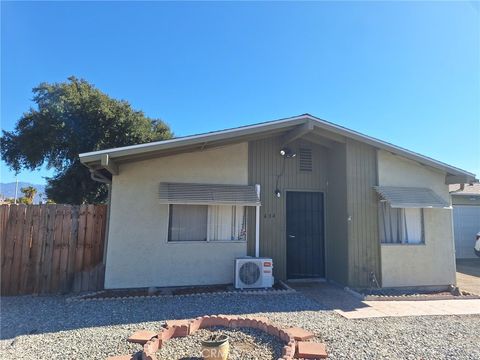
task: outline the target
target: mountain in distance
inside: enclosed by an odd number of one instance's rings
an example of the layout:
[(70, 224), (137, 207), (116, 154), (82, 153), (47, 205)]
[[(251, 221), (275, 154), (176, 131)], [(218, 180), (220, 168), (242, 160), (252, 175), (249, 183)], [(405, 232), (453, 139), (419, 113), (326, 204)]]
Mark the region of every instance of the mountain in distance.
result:
[[(37, 193), (34, 198), (34, 204), (38, 204), (40, 200), (40, 195), (44, 199), (46, 198), (45, 193), (45, 185), (40, 184), (36, 184), (25, 182), (18, 182), (18, 189), (17, 198), (23, 197), (23, 193), (19, 189), (26, 187), (31, 186), (37, 189)], [(15, 198), (15, 190), (16, 182), (10, 182), (8, 183), (0, 183), (0, 198)]]

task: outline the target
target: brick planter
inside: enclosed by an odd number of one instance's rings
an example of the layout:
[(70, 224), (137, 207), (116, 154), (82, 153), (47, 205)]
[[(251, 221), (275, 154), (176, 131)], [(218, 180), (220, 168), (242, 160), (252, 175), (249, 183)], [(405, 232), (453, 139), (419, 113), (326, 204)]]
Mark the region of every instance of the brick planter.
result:
[[(295, 356), (305, 358), (326, 358), (325, 345), (320, 343), (310, 342), (300, 346), (303, 349), (298, 349), (298, 341), (312, 338), (314, 335), (303, 329), (299, 328), (294, 328), (284, 329), (273, 324), (266, 317), (243, 317), (227, 315), (213, 315), (200, 317), (188, 320), (173, 320), (167, 321), (165, 326), (157, 333), (143, 330), (135, 333), (130, 336), (127, 341), (143, 344), (143, 351), (141, 352), (142, 360), (157, 360), (156, 353), (164, 343), (172, 338), (187, 336), (200, 329), (220, 326), (230, 328), (253, 328), (258, 329), (276, 337), (280, 338), (284, 345), (281, 359), (286, 360), (290, 360), (295, 358)], [(110, 357), (106, 360), (128, 359), (134, 357), (129, 355), (124, 357)], [(323, 349), (323, 353), (319, 354), (317, 349)]]

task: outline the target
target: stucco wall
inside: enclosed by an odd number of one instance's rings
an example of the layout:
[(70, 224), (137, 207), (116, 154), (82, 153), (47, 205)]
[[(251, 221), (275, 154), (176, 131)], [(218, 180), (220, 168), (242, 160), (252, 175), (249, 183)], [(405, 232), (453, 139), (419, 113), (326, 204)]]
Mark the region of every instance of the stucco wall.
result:
[(243, 143), (224, 147), (129, 163), (120, 166), (119, 175), (113, 177), (110, 223), (106, 263), (105, 288), (118, 288), (233, 283), (234, 258), (246, 255), (246, 242), (200, 242), (168, 243), (168, 205), (160, 204), (158, 198), (159, 182), (184, 182), (230, 184), (248, 184), (248, 143)]
[[(455, 284), (455, 271), (452, 209), (424, 209), (425, 244), (415, 245), (401, 245), (381, 244), (381, 253), (382, 286), (387, 287), (414, 286), (427, 286)], [(378, 150), (378, 168), (379, 186), (429, 187), (449, 203), (450, 199), (448, 187), (445, 183), (445, 174), (433, 169), (384, 151)]]

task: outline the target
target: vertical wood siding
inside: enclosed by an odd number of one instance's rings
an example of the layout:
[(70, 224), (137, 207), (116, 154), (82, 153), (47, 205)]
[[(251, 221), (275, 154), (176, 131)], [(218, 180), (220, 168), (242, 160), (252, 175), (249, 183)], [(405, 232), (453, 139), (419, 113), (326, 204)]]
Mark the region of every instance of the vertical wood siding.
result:
[(348, 225), (348, 231), (349, 237), (348, 246), (349, 268), (349, 285), (359, 287), (370, 286), (370, 273), (374, 273), (380, 283), (380, 248), (378, 236), (378, 201), (372, 186), (377, 185), (377, 164), (376, 149), (368, 145), (352, 140), (347, 140), (346, 148), (347, 182), (347, 204), (349, 220)]
[(346, 146), (342, 143), (336, 143), (333, 147), (329, 149), (328, 164), (328, 193), (326, 199), (326, 274), (327, 278), (342, 284), (347, 285), (349, 280), (348, 253), (347, 196), (346, 187)]
[[(299, 171), (299, 157), (284, 160), (279, 153), (283, 139), (279, 136), (264, 139), (249, 142), (249, 184), (261, 184), (261, 191), (260, 242), (260, 256), (272, 257), (274, 264), (274, 275), (280, 279), (286, 279), (286, 273), (286, 191), (291, 190), (316, 191), (325, 191), (327, 178), (327, 149), (316, 144), (300, 140), (288, 145), (298, 154), (300, 148), (304, 146), (312, 149), (313, 161), (313, 171)], [(248, 241), (248, 254), (254, 255), (255, 226), (254, 209), (250, 208), (249, 212)], [(277, 175), (282, 172), (283, 162), (285, 163), (284, 175), (280, 177), (278, 186), (282, 193), (280, 199), (274, 196)]]

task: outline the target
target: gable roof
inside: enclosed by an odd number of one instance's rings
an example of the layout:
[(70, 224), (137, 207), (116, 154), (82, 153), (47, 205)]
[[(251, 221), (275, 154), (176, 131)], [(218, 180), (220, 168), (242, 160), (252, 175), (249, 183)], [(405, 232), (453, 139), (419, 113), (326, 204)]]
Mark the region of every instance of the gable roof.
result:
[(255, 139), (305, 126), (327, 131), (331, 133), (362, 142), (432, 167), (444, 171), (453, 178), (451, 183), (470, 182), (476, 182), (475, 174), (466, 171), (431, 158), (392, 144), (360, 133), (342, 126), (335, 124), (308, 114), (271, 121), (234, 128), (154, 142), (108, 149), (80, 154), (80, 161), (91, 169), (98, 169), (105, 168), (109, 161), (116, 161), (120, 163), (126, 161), (132, 161), (154, 155), (162, 155), (202, 148), (206, 146), (219, 146), (225, 144)]

